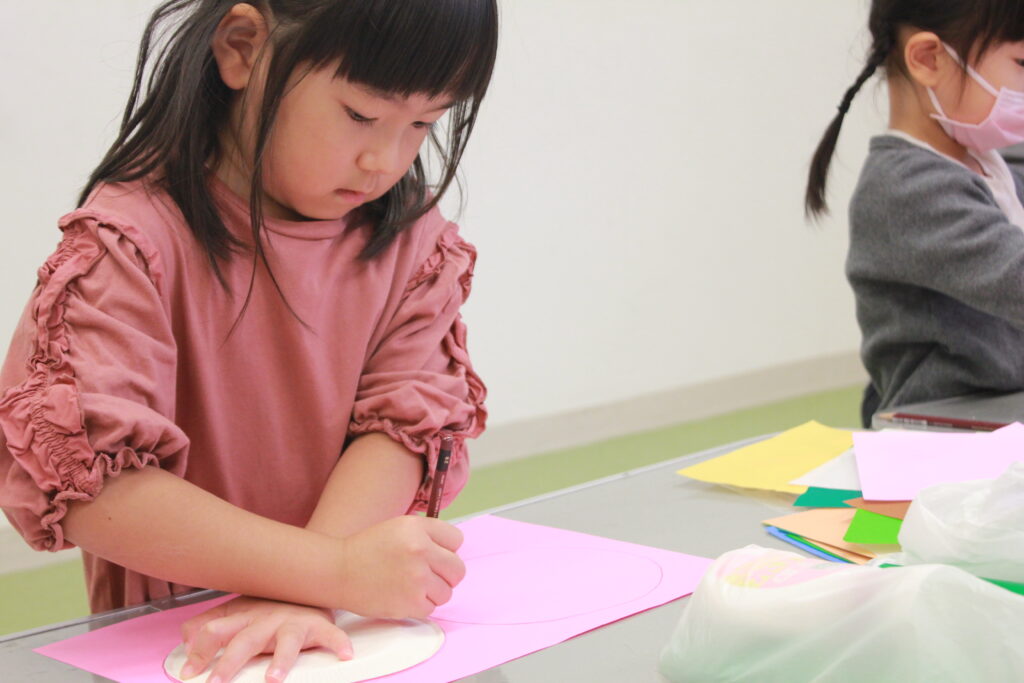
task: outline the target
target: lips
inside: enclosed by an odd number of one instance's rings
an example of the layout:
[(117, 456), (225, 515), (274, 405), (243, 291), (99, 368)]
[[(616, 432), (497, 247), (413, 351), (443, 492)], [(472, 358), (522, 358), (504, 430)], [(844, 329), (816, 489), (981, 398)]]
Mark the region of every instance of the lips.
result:
[(365, 201), (369, 192), (352, 190), (342, 188), (335, 191), (336, 194), (348, 201), (357, 202), (361, 202)]

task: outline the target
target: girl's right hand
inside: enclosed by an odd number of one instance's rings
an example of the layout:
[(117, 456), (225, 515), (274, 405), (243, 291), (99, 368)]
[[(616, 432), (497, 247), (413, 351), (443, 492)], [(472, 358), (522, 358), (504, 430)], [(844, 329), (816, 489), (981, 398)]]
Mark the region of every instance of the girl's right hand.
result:
[(462, 543), (463, 537), (459, 529), (438, 519), (407, 515), (382, 522), (346, 538), (343, 543), (341, 588), (343, 600), (339, 606), (363, 616), (382, 618), (424, 618), (451, 598), (452, 590), (465, 576), (465, 565), (455, 552)]

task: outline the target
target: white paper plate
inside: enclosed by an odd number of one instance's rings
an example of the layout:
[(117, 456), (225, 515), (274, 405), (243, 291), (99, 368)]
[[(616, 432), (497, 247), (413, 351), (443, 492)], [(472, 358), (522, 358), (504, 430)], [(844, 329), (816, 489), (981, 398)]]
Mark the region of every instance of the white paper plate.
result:
[[(444, 631), (433, 621), (368, 619), (341, 611), (336, 622), (350, 637), (354, 654), (353, 660), (340, 661), (333, 653), (319, 649), (302, 652), (287, 679), (287, 683), (353, 683), (398, 672), (416, 665), (430, 658), (441, 648), (445, 638)], [(264, 683), (266, 671), (271, 661), (271, 655), (262, 655), (247, 664), (234, 679), (232, 683)], [(186, 662), (184, 645), (179, 645), (165, 658), (164, 670), (172, 680), (183, 681), (177, 675)], [(188, 683), (205, 683), (212, 669), (212, 665), (197, 677), (188, 679)]]

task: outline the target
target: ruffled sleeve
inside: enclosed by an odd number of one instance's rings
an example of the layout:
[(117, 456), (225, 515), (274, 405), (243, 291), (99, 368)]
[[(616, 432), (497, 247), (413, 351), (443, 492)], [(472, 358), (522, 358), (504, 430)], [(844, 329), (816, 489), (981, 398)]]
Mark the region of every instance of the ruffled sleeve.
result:
[(89, 212), (79, 211), (62, 220), (63, 242), (38, 272), (38, 283), (19, 324), (0, 378), (0, 504), (10, 521), (33, 547), (53, 551), (71, 547), (60, 526), (70, 501), (89, 501), (100, 493), (105, 479), (126, 469), (155, 465), (183, 474), (189, 440), (174, 423), (176, 346), (159, 292), (159, 256), (132, 227), (116, 226)]
[(427, 473), (410, 510), (423, 510), (428, 501), (442, 433), (447, 432), (456, 437), (441, 505), (450, 503), (468, 480), (469, 468), (465, 439), (478, 436), (486, 425), (485, 386), (473, 369), (467, 351), (465, 326), (458, 311), (469, 295), (476, 250), (460, 237), (454, 223), (446, 223), (430, 254), (409, 280), (396, 313), (386, 324), (381, 340), (371, 351), (360, 378), (349, 431), (350, 437), (373, 432), (385, 433), (412, 451), (425, 456)]

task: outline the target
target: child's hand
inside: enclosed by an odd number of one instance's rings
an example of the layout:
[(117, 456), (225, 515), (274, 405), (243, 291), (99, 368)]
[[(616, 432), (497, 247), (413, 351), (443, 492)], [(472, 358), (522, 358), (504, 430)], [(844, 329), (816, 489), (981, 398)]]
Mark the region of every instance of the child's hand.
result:
[(243, 596), (224, 603), (185, 622), (182, 628), (183, 640), (188, 654), (187, 661), (181, 672), (181, 678), (185, 679), (202, 673), (222, 647), (225, 651), (207, 679), (209, 683), (228, 683), (250, 659), (261, 653), (274, 653), (265, 680), (272, 683), (283, 681), (295, 662), (301, 650), (314, 647), (323, 647), (337, 654), (341, 660), (351, 659), (353, 655), (348, 635), (334, 624), (330, 610)]
[(344, 597), (343, 608), (364, 616), (383, 618), (424, 618), (451, 598), (452, 590), (465, 576), (465, 565), (455, 552), (463, 541), (461, 530), (437, 519), (414, 516), (403, 516), (379, 523), (349, 537), (344, 541), (343, 568), (341, 591)]

